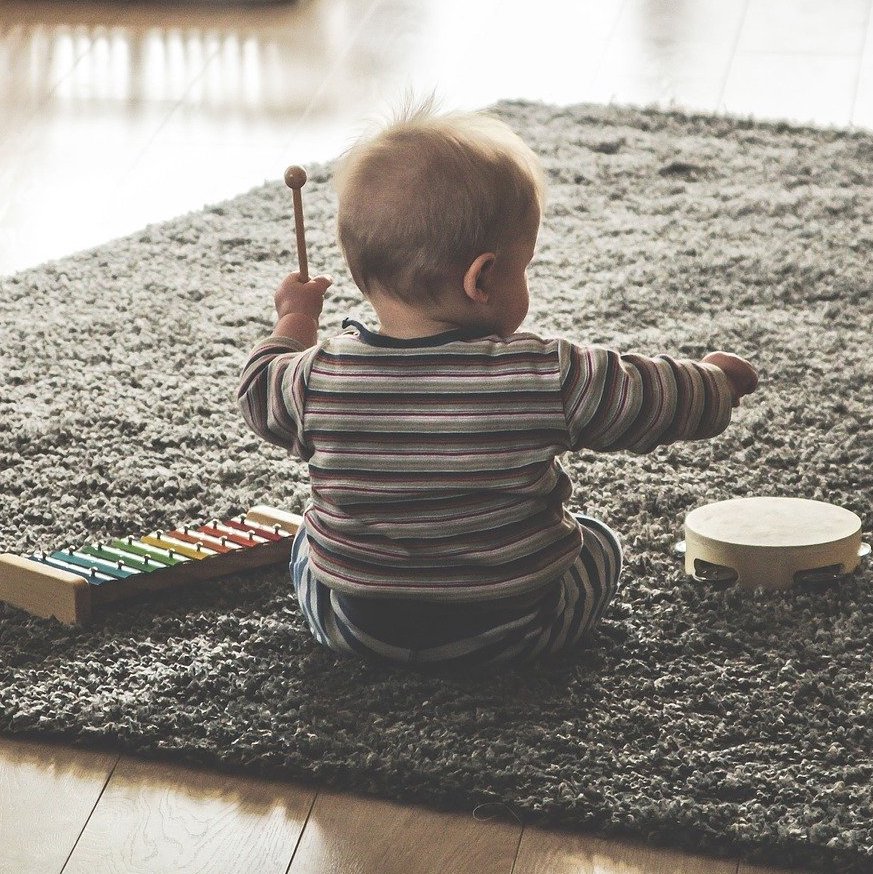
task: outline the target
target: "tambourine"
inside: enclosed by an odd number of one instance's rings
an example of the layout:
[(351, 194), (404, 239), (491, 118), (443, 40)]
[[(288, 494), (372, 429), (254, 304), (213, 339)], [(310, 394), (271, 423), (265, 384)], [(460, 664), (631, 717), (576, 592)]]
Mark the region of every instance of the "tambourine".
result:
[(853, 512), (826, 502), (786, 497), (750, 497), (733, 499), (709, 504), (690, 511), (685, 520), (685, 540), (675, 545), (676, 552), (684, 556), (685, 571), (697, 581), (737, 585), (745, 589), (779, 590), (802, 584), (823, 585), (839, 581), (854, 572), (862, 559), (870, 553), (870, 545), (862, 541), (860, 518)]

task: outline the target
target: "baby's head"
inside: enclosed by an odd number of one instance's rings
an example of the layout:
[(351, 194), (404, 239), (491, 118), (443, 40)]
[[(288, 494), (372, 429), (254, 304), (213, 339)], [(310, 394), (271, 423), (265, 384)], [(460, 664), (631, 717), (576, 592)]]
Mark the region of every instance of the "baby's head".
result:
[(437, 116), (430, 98), (417, 107), (403, 109), (390, 124), (372, 136), (362, 138), (343, 155), (334, 182), (339, 198), (338, 237), (353, 279), (375, 309), (388, 333), (389, 323), (408, 323), (410, 335), (415, 335), (415, 325), (476, 326), (506, 334), (516, 329), (527, 313), (527, 287), (524, 272), (532, 256), (545, 195), (544, 176), (536, 155), (503, 121), (483, 113), (454, 112)]

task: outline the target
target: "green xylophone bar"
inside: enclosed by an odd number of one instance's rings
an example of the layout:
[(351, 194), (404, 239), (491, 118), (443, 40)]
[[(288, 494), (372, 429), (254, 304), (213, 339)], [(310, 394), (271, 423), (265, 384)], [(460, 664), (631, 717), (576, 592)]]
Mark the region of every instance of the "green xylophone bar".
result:
[(0, 600), (43, 618), (54, 617), (67, 624), (87, 624), (95, 609), (130, 599), (143, 594), (286, 562), (289, 558), (293, 537), (302, 522), (301, 516), (260, 504), (243, 516), (227, 521), (216, 520), (138, 536), (130, 536), (22, 557), (7, 553), (0, 554)]

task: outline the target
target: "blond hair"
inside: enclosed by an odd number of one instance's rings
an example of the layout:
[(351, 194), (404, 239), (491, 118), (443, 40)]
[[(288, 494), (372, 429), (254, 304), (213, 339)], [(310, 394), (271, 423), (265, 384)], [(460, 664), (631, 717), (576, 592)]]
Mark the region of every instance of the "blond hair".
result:
[(356, 285), (366, 294), (375, 284), (388, 293), (410, 302), (423, 298), (437, 300), (446, 284), (465, 270), (482, 252), (500, 252), (530, 230), (534, 206), (541, 213), (545, 196), (545, 179), (537, 156), (506, 123), (483, 112), (454, 112), (436, 115), (433, 95), (416, 106), (408, 100), (389, 124), (371, 136), (364, 136), (342, 155), (333, 183), (339, 198), (337, 229), (340, 244)]

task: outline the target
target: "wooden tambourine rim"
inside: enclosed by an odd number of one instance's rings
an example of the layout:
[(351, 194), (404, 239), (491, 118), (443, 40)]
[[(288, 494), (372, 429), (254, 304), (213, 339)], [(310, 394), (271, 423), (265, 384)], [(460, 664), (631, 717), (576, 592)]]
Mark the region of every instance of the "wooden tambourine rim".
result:
[(798, 575), (826, 568), (831, 575), (848, 575), (856, 569), (862, 555), (861, 520), (856, 514), (831, 504), (803, 499), (761, 496), (728, 500), (705, 505), (690, 512), (686, 518), (684, 551), (686, 573), (701, 581), (698, 570), (701, 566), (722, 568), (727, 572), (721, 579), (726, 582), (734, 581), (743, 588), (785, 589), (795, 584)]

